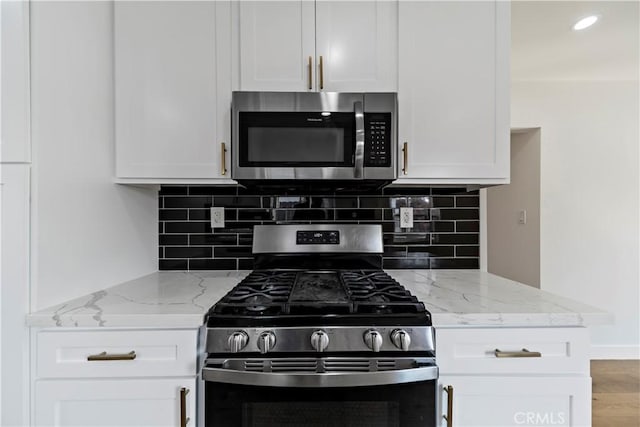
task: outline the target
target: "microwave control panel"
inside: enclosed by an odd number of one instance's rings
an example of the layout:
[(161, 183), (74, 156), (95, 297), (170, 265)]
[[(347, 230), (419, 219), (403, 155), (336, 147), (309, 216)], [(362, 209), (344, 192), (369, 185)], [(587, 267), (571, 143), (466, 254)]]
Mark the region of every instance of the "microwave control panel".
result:
[(387, 167), (391, 166), (391, 136), (392, 132), (391, 121), (391, 113), (364, 113), (365, 129), (364, 165), (364, 167)]

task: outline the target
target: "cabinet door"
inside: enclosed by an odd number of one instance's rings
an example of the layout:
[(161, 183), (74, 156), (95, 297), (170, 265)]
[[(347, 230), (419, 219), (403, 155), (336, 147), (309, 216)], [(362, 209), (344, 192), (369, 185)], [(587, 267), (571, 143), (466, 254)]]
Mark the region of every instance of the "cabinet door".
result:
[(220, 26), (216, 25), (217, 13), (229, 5), (225, 2), (199, 2), (152, 1), (148, 2), (115, 2), (115, 29), (116, 143), (116, 175), (120, 178), (223, 178), (219, 128), (230, 115), (224, 110), (225, 102), (219, 103), (218, 96), (227, 97), (226, 108), (230, 108), (230, 75), (227, 84), (218, 77), (217, 64), (229, 64), (230, 49), (223, 49), (223, 37), (230, 44), (229, 35), (219, 34), (225, 27), (223, 18)]
[(315, 27), (315, 10), (313, 1), (299, 0), (297, 1), (243, 1), (236, 4), (238, 26), (239, 72), (240, 76), (239, 89), (246, 91), (307, 91), (316, 89), (313, 83), (313, 71), (315, 51), (314, 39)]
[[(506, 183), (509, 177), (509, 73), (510, 13), (509, 2), (401, 2), (399, 8), (399, 134), (400, 150), (399, 183), (410, 183), (412, 179), (428, 179), (434, 183)], [(409, 152), (403, 154), (402, 149), (405, 141)]]
[[(140, 426), (151, 427), (161, 426), (174, 427), (180, 425), (181, 407), (183, 403), (181, 397), (181, 388), (184, 387), (190, 391), (186, 396), (185, 406), (187, 417), (194, 418), (195, 414), (195, 379), (191, 378), (173, 379), (130, 380), (40, 380), (35, 383), (35, 426), (76, 426), (80, 427), (109, 426), (113, 427), (130, 426)], [(196, 425), (194, 419), (188, 425)]]
[(29, 349), (29, 331), (25, 323), (25, 317), (29, 310), (29, 259), (30, 245), (29, 241), (30, 231), (29, 221), (30, 217), (30, 166), (23, 164), (0, 164), (0, 336), (2, 340), (0, 359), (0, 409), (0, 426), (18, 426), (27, 424), (28, 408)]
[(358, 91), (391, 92), (397, 91), (398, 14), (398, 2), (382, 0), (378, 1), (316, 1), (316, 41), (318, 62), (321, 55), (323, 59), (322, 69), (323, 85), (320, 85), (319, 76), (317, 80), (319, 89), (329, 91)]
[[(589, 362), (589, 332), (587, 328), (577, 327), (515, 328), (511, 327), (471, 328), (436, 328), (436, 340), (438, 347), (436, 361), (442, 374), (475, 375), (530, 375), (534, 374), (547, 375), (588, 375), (590, 367)], [(496, 357), (496, 349), (505, 352), (518, 352), (523, 349), (540, 353), (538, 357)]]
[(0, 2), (0, 61), (2, 68), (0, 75), (0, 162), (31, 162), (30, 137), (30, 119), (29, 46), (30, 42), (29, 37), (30, 31), (29, 22), (29, 2)]
[[(441, 376), (439, 381), (441, 386), (440, 403), (442, 416), (448, 413), (448, 394), (445, 390), (447, 386), (453, 386), (453, 416), (451, 425), (457, 427), (509, 427), (520, 425), (587, 427), (591, 425), (591, 379), (587, 377), (546, 377), (454, 376)], [(448, 427), (447, 421), (441, 417), (441, 426)]]

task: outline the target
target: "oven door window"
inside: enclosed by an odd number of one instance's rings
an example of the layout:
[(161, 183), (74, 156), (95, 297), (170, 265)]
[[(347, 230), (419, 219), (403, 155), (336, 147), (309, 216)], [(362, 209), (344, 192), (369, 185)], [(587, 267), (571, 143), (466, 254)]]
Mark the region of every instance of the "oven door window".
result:
[(205, 427), (235, 426), (240, 427), (360, 427), (432, 427), (436, 425), (435, 411), (436, 407), (436, 380), (412, 383), (365, 387), (329, 388), (296, 388), (262, 387), (206, 382)]
[(239, 112), (239, 166), (248, 167), (353, 167), (354, 163), (355, 117), (353, 113), (327, 113), (283, 112)]

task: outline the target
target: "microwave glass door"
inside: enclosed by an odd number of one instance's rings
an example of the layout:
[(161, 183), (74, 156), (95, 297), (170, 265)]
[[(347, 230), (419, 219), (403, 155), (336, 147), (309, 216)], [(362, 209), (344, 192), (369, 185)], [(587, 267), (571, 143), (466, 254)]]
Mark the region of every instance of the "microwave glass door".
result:
[(239, 123), (240, 142), (239, 147), (239, 167), (270, 167), (274, 168), (285, 167), (354, 167), (355, 113), (333, 112), (329, 113), (311, 112), (239, 112)]

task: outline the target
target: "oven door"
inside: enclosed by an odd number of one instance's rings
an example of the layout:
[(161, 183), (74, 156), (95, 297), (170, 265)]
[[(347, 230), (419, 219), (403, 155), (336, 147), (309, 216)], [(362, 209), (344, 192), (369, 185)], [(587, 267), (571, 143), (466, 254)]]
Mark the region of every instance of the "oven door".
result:
[(290, 93), (275, 93), (235, 92), (233, 101), (232, 178), (240, 180), (318, 180), (322, 179), (341, 180), (363, 179), (364, 175), (365, 127), (362, 94), (334, 94)]
[[(344, 372), (340, 372), (339, 363), (334, 371), (322, 373), (304, 370), (285, 372), (261, 372), (206, 366), (202, 369), (205, 382), (205, 427), (274, 427), (278, 426), (333, 427), (343, 426), (392, 427), (432, 427), (436, 425), (436, 395), (438, 371), (436, 366), (421, 366), (405, 369), (392, 369), (373, 372), (351, 372), (349, 366), (343, 365)], [(299, 365), (304, 367), (304, 362), (300, 360)]]

